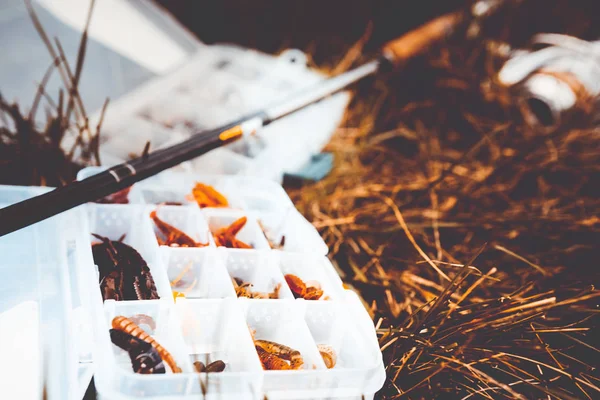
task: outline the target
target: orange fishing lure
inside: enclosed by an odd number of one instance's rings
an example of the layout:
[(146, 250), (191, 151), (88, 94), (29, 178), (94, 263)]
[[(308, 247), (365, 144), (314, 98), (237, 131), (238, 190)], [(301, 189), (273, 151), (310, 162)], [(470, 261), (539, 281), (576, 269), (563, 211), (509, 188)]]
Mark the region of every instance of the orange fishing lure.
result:
[(229, 205), (228, 201), (225, 196), (224, 196), (211, 186), (200, 183), (196, 183), (196, 184), (192, 190), (191, 198), (202, 208), (207, 207), (228, 207)]
[(165, 240), (160, 239), (157, 235), (157, 239), (161, 245), (184, 247), (204, 247), (209, 245), (197, 242), (185, 233), (160, 219), (157, 215), (157, 211), (155, 210), (150, 213), (150, 217), (165, 238)]
[(216, 245), (231, 248), (239, 248), (250, 249), (253, 247), (235, 238), (235, 236), (240, 232), (247, 222), (247, 217), (244, 216), (240, 218), (233, 222), (230, 226), (223, 228), (217, 230), (213, 235)]

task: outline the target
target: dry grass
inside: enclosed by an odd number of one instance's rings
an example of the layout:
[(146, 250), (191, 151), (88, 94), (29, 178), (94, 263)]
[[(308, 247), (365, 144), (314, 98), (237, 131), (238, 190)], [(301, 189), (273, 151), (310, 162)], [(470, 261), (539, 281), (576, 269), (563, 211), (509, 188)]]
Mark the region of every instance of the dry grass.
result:
[[(85, 164), (94, 163), (100, 165), (99, 148), (99, 137), (104, 113), (108, 104), (108, 98), (105, 103), (97, 126), (90, 126), (86, 110), (78, 90), (78, 86), (83, 69), (87, 45), (87, 32), (94, 6), (93, 0), (88, 15), (86, 25), (81, 37), (75, 67), (70, 66), (60, 42), (56, 38), (52, 41), (41, 24), (29, 0), (25, 0), (32, 22), (53, 60), (39, 83), (35, 99), (27, 111), (17, 103), (12, 103), (0, 96), (0, 183), (15, 185), (61, 186), (74, 180), (77, 172)], [(46, 84), (55, 71), (60, 75), (64, 88), (60, 90), (56, 102), (46, 91)], [(45, 112), (45, 123), (41, 125), (37, 113), (43, 108)]]
[[(328, 147), (336, 156), (336, 167), (324, 181), (298, 188), (287, 188), (298, 208), (318, 227), (330, 247), (330, 255), (343, 278), (361, 294), (376, 321), (388, 376), (381, 398), (598, 398), (600, 394), (597, 339), (598, 331), (598, 253), (600, 198), (600, 131), (583, 115), (573, 115), (564, 127), (543, 132), (525, 124), (513, 100), (495, 86), (491, 78), (501, 63), (488, 40), (465, 41), (458, 38), (409, 65), (400, 75), (360, 84), (345, 120)], [(354, 48), (342, 62), (345, 68), (370, 56)]]

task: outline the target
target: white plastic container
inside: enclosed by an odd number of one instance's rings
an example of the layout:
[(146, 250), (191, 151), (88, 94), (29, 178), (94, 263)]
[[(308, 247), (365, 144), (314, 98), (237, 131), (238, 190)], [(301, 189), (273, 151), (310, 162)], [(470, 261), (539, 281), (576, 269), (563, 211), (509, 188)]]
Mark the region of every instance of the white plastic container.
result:
[[(114, 240), (126, 233), (126, 239), (144, 256), (150, 267), (161, 299), (149, 301), (105, 301), (103, 313), (94, 316), (96, 387), (102, 398), (120, 399), (159, 396), (175, 399), (193, 397), (203, 393), (210, 398), (317, 398), (349, 398), (373, 395), (383, 384), (385, 373), (373, 324), (356, 295), (343, 288), (341, 280), (326, 256), (327, 248), (317, 232), (298, 212), (280, 186), (265, 179), (236, 176), (196, 176), (168, 171), (135, 185), (130, 192), (128, 205), (89, 204), (90, 230), (99, 229)], [(110, 343), (108, 332), (111, 320), (116, 315), (132, 316), (136, 314), (150, 315), (156, 321), (156, 329), (150, 333), (173, 354), (184, 373), (146, 376), (133, 373), (127, 354)], [(254, 348), (252, 331), (255, 339), (275, 341), (300, 351), (304, 360), (303, 369), (291, 371), (264, 371)], [(156, 209), (159, 217), (208, 246), (200, 248), (178, 248), (159, 246), (150, 213)], [(255, 249), (230, 249), (216, 246), (211, 233), (243, 216), (247, 216), (247, 223), (237, 236)], [(226, 196), (230, 204), (229, 208), (199, 208), (189, 197), (195, 182), (210, 184)], [(295, 299), (284, 278), (284, 274), (294, 274), (306, 281), (318, 281), (330, 301)], [(251, 283), (254, 291), (271, 292), (279, 285), (278, 299), (236, 298), (232, 278)], [(222, 359), (227, 365), (225, 372), (206, 375), (193, 372), (193, 361), (213, 361)], [(334, 369), (327, 369), (319, 353), (318, 344), (330, 345), (338, 356)], [(285, 235), (285, 244), (281, 250), (272, 250), (259, 225), (258, 220), (271, 234), (273, 243)], [(169, 289), (186, 293), (174, 303)], [(81, 179), (99, 170), (88, 169), (80, 173)], [(180, 206), (158, 205), (164, 201), (179, 202)], [(106, 230), (107, 221), (112, 228)]]
[[(3, 367), (0, 367), (0, 399), (40, 399), (45, 386), (46, 398), (53, 400), (77, 400), (83, 397), (92, 376), (91, 351), (93, 347), (93, 336), (89, 329), (91, 321), (87, 312), (89, 296), (86, 292), (90, 285), (81, 281), (87, 272), (81, 263), (90, 267), (89, 243), (84, 233), (85, 210), (80, 207), (0, 238), (0, 246), (3, 256), (0, 262), (0, 271), (3, 277), (0, 286), (0, 345), (4, 359)], [(46, 188), (30, 187), (0, 186), (0, 206), (3, 207), (50, 190)]]
[[(385, 371), (373, 324), (356, 295), (343, 288), (341, 280), (326, 256), (327, 248), (314, 228), (300, 215), (279, 185), (262, 179), (233, 176), (192, 176), (166, 172), (135, 185), (129, 193), (129, 204), (88, 204), (3, 238), (0, 246), (11, 258), (0, 265), (14, 281), (10, 284), (4, 280), (0, 315), (17, 304), (35, 315), (35, 303), (40, 304), (43, 335), (33, 330), (29, 338), (38, 338), (51, 352), (43, 355), (53, 362), (48, 370), (52, 399), (75, 399), (82, 396), (89, 381), (89, 372), (81, 384), (76, 384), (79, 365), (90, 366), (92, 352), (96, 391), (101, 399), (195, 399), (202, 395), (213, 399), (278, 399), (370, 398), (383, 386)], [(91, 232), (116, 240), (125, 234), (124, 241), (138, 250), (150, 268), (160, 299), (141, 301), (102, 301), (97, 268), (92, 258), (91, 243), (96, 240)], [(114, 316), (135, 317), (145, 315), (140, 325), (172, 354), (183, 372), (179, 374), (143, 375), (134, 373), (127, 353), (111, 343), (109, 331)], [(254, 346), (253, 339), (274, 341), (300, 351), (304, 362), (302, 369), (287, 371), (264, 371)], [(181, 206), (158, 206), (158, 216), (208, 246), (199, 248), (160, 247), (150, 214), (161, 201), (179, 201)], [(254, 244), (255, 249), (230, 249), (216, 246), (210, 231), (230, 223), (243, 214), (249, 219), (238, 238)], [(226, 194), (233, 208), (201, 208), (186, 199), (196, 181), (214, 185)], [(295, 299), (284, 278), (284, 274), (294, 274), (306, 281), (318, 281), (329, 300)], [(238, 278), (253, 285), (251, 290), (267, 292), (280, 288), (276, 299), (237, 298), (232, 278)], [(8, 204), (44, 189), (0, 187), (0, 203)], [(193, 361), (211, 362), (220, 359), (227, 364), (222, 373), (195, 373)], [(256, 219), (278, 235), (286, 235), (282, 250), (272, 250)], [(321, 344), (331, 346), (338, 358), (335, 367), (328, 370), (317, 348)], [(98, 171), (90, 169), (81, 171), (79, 179)], [(31, 292), (14, 289), (31, 282)], [(173, 291), (185, 293), (185, 298), (173, 299)]]

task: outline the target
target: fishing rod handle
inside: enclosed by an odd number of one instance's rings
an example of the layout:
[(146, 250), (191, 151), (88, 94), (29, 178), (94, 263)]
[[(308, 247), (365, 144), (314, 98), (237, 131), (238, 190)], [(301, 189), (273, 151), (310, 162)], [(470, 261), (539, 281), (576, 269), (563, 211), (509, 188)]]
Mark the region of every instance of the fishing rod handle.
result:
[(383, 56), (396, 66), (401, 65), (410, 59), (423, 53), (436, 44), (450, 36), (465, 19), (465, 14), (460, 11), (443, 15), (387, 43), (383, 48)]

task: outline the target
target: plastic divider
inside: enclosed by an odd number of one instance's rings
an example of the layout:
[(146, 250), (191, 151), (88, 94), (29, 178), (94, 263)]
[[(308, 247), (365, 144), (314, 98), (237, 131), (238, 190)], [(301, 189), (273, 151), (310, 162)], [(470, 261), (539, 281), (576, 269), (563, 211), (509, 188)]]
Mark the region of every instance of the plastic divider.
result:
[(199, 395), (203, 393), (207, 395), (233, 397), (239, 396), (248, 397), (256, 396), (259, 392), (262, 385), (262, 367), (255, 351), (250, 333), (244, 322), (244, 315), (239, 303), (235, 299), (209, 300), (178, 299), (176, 309), (180, 317), (182, 333), (190, 362), (200, 361), (207, 365), (212, 362), (220, 360), (225, 363), (225, 371), (216, 373), (205, 373), (197, 374), (197, 382), (191, 384), (188, 390), (189, 394)]
[(337, 390), (342, 389), (347, 394), (353, 390), (356, 395), (361, 394), (365, 386), (369, 369), (379, 367), (378, 358), (370, 350), (365, 342), (367, 339), (363, 337), (348, 313), (344, 303), (340, 301), (333, 301), (329, 302), (307, 302), (304, 317), (310, 332), (317, 345), (329, 346), (337, 360), (334, 367), (329, 370), (328, 379), (323, 384), (322, 390), (330, 396)]
[(271, 252), (267, 251), (219, 248), (218, 251), (225, 264), (231, 280), (237, 278), (246, 283), (253, 285), (247, 289), (253, 292), (273, 293), (278, 286), (278, 299), (295, 299), (287, 285), (283, 276), (275, 264), (275, 260)]
[(235, 297), (235, 292), (223, 261), (214, 248), (180, 248), (178, 249), (167, 249), (163, 256), (164, 263), (171, 288), (171, 290), (182, 293), (188, 298), (213, 299), (217, 299), (229, 297)]
[(162, 203), (179, 203), (182, 205), (195, 205), (194, 201), (191, 200), (186, 196), (190, 193), (180, 189), (171, 189), (159, 186), (150, 185), (146, 184), (147, 185), (134, 185), (129, 195), (135, 194), (140, 203), (147, 204), (158, 205)]
[(267, 370), (264, 374), (264, 385), (263, 390), (267, 393), (271, 391), (304, 390), (318, 388), (326, 378), (321, 374), (314, 372), (326, 369), (315, 343), (303, 318), (304, 311), (302, 302), (287, 300), (248, 300), (244, 302), (246, 306), (246, 321), (253, 335), (255, 340), (265, 340), (289, 347), (300, 352), (304, 363), (302, 368), (298, 370)]

